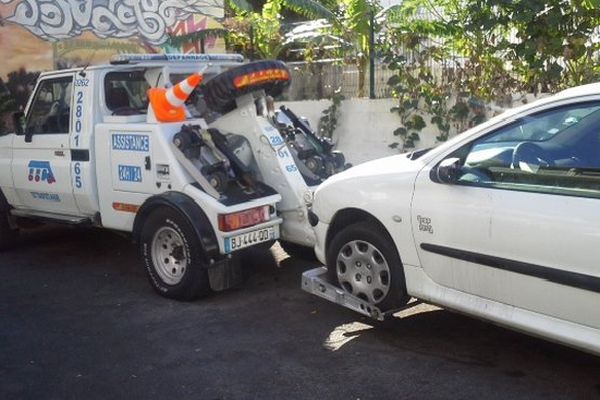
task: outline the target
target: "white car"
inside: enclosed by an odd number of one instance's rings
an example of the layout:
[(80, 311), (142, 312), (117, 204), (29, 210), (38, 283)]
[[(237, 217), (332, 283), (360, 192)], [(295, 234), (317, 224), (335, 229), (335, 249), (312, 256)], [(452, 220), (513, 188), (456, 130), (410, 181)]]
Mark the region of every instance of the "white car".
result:
[(310, 218), (317, 235), (316, 256), (328, 266), (329, 279), (348, 292), (377, 306), (384, 311), (402, 306), (412, 297), (588, 351), (600, 354), (600, 260), (600, 163), (600, 83), (574, 88), (507, 112), (430, 150), (394, 156), (366, 163), (331, 177), (316, 192)]

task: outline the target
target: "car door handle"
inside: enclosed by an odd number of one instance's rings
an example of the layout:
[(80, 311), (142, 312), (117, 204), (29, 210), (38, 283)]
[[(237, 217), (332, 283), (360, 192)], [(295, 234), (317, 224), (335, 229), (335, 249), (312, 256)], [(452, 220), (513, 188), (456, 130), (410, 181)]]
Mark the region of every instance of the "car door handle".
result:
[(60, 150), (56, 150), (58, 151), (54, 151), (54, 155), (60, 157), (64, 157), (65, 155), (64, 151)]

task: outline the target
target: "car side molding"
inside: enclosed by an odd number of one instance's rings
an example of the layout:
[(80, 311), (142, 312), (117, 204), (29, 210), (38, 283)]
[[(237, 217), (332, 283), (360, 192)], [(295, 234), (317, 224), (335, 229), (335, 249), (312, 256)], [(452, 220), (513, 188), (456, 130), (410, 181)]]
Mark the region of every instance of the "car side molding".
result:
[(600, 293), (600, 277), (573, 272), (524, 262), (459, 249), (427, 243), (421, 243), (420, 246), (422, 250), (440, 255), (486, 266), (542, 279), (559, 284), (593, 292)]

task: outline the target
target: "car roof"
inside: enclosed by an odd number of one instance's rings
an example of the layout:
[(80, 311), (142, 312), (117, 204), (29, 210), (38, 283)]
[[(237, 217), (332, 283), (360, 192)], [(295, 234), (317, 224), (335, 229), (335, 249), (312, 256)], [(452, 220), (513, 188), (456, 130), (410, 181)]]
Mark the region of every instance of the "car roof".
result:
[(575, 97), (594, 95), (600, 94), (600, 82), (595, 82), (597, 83), (592, 83), (578, 86), (567, 89), (557, 93), (555, 98), (562, 98), (566, 99)]

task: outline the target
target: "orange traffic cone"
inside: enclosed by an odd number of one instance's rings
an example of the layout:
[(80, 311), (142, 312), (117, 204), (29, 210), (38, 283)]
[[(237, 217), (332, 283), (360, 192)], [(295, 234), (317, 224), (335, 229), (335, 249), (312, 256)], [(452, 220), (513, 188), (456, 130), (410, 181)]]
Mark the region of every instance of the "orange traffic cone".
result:
[(202, 82), (203, 76), (198, 73), (190, 75), (190, 76), (169, 89), (161, 88), (152, 88), (148, 90), (148, 97), (157, 122), (176, 122), (185, 121), (186, 117), (184, 103), (196, 86)]

